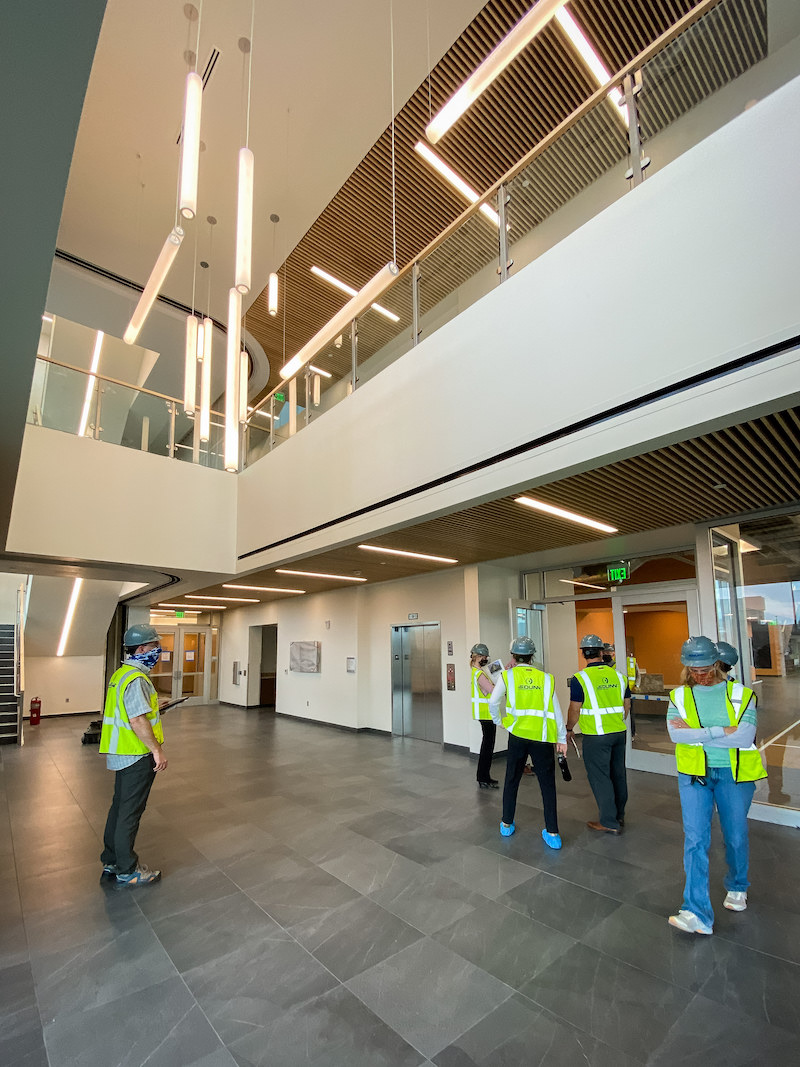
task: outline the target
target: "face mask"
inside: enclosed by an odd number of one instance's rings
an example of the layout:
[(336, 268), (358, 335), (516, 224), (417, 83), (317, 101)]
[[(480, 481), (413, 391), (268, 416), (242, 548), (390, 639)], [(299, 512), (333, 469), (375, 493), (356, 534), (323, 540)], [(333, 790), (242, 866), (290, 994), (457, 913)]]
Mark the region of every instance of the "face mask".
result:
[(479, 665), (482, 667), (486, 665), (488, 662), (488, 658), (481, 658), (479, 661)]
[(128, 658), (148, 669), (152, 669), (158, 662), (163, 651), (160, 645), (152, 649), (141, 653), (135, 653)]

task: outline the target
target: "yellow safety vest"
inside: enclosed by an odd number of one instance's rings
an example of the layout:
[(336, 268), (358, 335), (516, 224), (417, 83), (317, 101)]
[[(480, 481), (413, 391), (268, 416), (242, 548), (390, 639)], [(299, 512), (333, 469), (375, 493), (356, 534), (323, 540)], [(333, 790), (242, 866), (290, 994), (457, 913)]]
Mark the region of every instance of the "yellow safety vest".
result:
[[(729, 749), (732, 774), (736, 782), (755, 781), (767, 777), (760, 753), (753, 743), (748, 749)], [(695, 776), (704, 776), (708, 772), (706, 754), (702, 743), (676, 743), (677, 768), (679, 772)], [(728, 681), (726, 689), (726, 701), (730, 725), (737, 726), (747, 708), (755, 698), (753, 691), (740, 683)], [(681, 686), (670, 692), (670, 700), (684, 720), (693, 728), (702, 728), (691, 686)]]
[(489, 697), (482, 692), (479, 686), (478, 681), (480, 675), (484, 675), (491, 680), (483, 669), (472, 667), (472, 710), (473, 718), (477, 720), (491, 720), (492, 716), (489, 710)]
[(163, 743), (164, 738), (159, 711), (158, 695), (147, 674), (138, 668), (126, 663), (113, 674), (107, 691), (99, 752), (123, 755), (144, 755), (150, 751), (132, 729), (124, 703), (125, 692), (130, 684), (136, 679), (143, 679), (149, 689), (149, 701), (152, 710), (145, 716), (151, 724), (155, 738), (159, 744)]
[(605, 665), (593, 664), (577, 672), (575, 676), (580, 682), (584, 693), (584, 698), (579, 720), (581, 732), (585, 735), (598, 735), (626, 731), (626, 725), (624, 715), (624, 696), (627, 683), (623, 675), (614, 669)]
[(502, 672), (506, 693), (506, 713), (501, 723), (511, 734), (531, 740), (555, 743), (559, 737), (553, 700), (554, 688), (554, 676), (525, 664), (519, 664), (511, 670)]
[(628, 686), (632, 688), (636, 687), (637, 681), (638, 666), (635, 656), (626, 656), (627, 670), (627, 676)]

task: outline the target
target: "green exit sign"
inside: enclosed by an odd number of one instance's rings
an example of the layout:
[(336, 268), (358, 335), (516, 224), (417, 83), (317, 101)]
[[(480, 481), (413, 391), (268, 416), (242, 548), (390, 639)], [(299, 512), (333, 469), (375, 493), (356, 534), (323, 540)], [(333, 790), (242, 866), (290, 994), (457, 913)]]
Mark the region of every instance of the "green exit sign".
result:
[(274, 394), (274, 396), (276, 401), (281, 402), (285, 401), (285, 394), (281, 392), (278, 392)]
[(184, 618), (185, 616), (185, 612), (183, 611), (175, 611), (175, 617), (178, 618)]
[(618, 584), (627, 580), (630, 576), (629, 565), (624, 562), (616, 562), (607, 566), (607, 580), (613, 584)]

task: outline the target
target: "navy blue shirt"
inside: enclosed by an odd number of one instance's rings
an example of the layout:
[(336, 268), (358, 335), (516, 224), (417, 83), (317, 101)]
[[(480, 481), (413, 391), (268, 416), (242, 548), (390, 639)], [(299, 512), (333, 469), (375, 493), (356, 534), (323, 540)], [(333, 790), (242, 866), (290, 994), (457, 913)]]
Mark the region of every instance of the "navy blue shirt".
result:
[[(573, 676), (570, 681), (570, 701), (574, 701), (583, 704), (585, 696), (583, 688), (577, 676)], [(586, 663), (584, 667), (595, 666), (610, 666), (604, 663), (596, 662), (598, 663)], [(626, 699), (631, 697), (630, 687), (626, 685), (624, 696)], [(617, 668), (610, 668), (615, 670)]]

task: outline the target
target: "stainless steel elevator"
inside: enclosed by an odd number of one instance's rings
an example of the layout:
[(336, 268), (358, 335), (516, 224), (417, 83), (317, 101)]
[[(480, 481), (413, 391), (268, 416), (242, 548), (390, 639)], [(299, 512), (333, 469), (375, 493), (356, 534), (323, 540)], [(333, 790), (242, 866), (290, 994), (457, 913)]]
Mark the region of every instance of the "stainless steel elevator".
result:
[(440, 627), (438, 623), (423, 624), (392, 627), (391, 647), (392, 661), (392, 734), (441, 743), (443, 739), (442, 716), (442, 688)]

